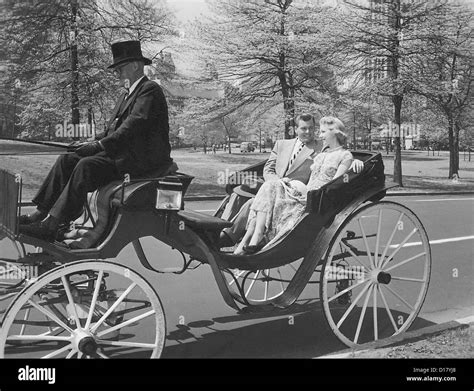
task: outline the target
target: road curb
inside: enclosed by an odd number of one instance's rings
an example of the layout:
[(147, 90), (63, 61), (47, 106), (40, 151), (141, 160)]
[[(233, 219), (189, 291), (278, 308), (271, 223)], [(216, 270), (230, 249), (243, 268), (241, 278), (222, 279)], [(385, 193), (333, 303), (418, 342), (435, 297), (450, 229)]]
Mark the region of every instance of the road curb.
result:
[[(387, 191), (387, 196), (433, 196), (440, 195), (438, 196), (459, 195), (474, 195), (474, 191), (451, 191), (447, 192), (427, 191), (418, 191), (414, 192), (402, 191)], [(215, 201), (222, 200), (228, 195), (216, 196), (212, 196), (198, 195), (196, 196), (184, 197), (184, 201)]]
[(440, 195), (438, 196), (455, 195), (474, 195), (474, 191), (450, 191), (446, 192), (426, 191), (407, 192), (401, 191), (387, 191), (387, 196), (427, 196), (427, 195), (431, 196)]
[(411, 331), (405, 332), (389, 338), (375, 342), (360, 345), (360, 346), (354, 349), (349, 348), (337, 353), (316, 357), (314, 359), (329, 359), (358, 358), (357, 355), (363, 353), (369, 352), (378, 349), (396, 346), (409, 343), (409, 342), (426, 338), (432, 335), (438, 334), (445, 331), (469, 327), (470, 324), (474, 324), (474, 316), (462, 318), (439, 324), (434, 325)]

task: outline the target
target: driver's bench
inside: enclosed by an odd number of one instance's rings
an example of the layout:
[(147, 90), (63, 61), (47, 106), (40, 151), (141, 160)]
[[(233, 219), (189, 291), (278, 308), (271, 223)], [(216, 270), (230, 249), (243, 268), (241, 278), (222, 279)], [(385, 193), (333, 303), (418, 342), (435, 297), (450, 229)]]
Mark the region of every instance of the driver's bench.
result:
[[(177, 172), (177, 167), (175, 163), (165, 174), (160, 176), (151, 174), (149, 178), (135, 178), (129, 182), (114, 181), (93, 193), (89, 194), (87, 208), (92, 218), (93, 223), (92, 227), (82, 227), (72, 230), (66, 234), (64, 242), (72, 249), (87, 249), (98, 245), (112, 226), (113, 217), (118, 208), (124, 208), (128, 210), (149, 210), (151, 214), (156, 207), (157, 197), (157, 190), (160, 183), (180, 183), (183, 197), (193, 178), (188, 175)], [(184, 201), (181, 205), (181, 210), (177, 212), (178, 217), (188, 226), (194, 230), (199, 230), (217, 234), (224, 228), (232, 226), (231, 222), (206, 214), (189, 210), (184, 210)]]

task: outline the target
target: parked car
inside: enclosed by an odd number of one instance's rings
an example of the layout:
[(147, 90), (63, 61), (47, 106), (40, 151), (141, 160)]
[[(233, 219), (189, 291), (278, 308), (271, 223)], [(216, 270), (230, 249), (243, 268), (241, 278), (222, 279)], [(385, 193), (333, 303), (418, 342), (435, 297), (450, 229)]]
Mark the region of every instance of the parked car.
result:
[(249, 142), (243, 142), (242, 144), (241, 142), (240, 149), (241, 153), (252, 152), (256, 151), (254, 146), (253, 143)]

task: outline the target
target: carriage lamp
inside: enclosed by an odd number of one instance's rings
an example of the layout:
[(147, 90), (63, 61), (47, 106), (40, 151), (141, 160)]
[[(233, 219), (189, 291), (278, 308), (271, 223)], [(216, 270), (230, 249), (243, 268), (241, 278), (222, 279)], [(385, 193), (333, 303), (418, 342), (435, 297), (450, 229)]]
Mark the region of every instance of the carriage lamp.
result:
[(182, 184), (174, 182), (166, 182), (160, 181), (157, 191), (156, 206), (155, 206), (157, 210), (171, 210), (180, 211), (182, 204), (182, 198), (183, 194), (182, 189)]

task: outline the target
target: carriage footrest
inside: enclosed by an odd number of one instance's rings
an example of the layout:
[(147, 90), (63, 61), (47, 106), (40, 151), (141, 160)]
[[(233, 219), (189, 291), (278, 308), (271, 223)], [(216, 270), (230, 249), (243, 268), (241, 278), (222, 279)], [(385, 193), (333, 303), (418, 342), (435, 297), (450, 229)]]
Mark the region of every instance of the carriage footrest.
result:
[(201, 229), (207, 231), (220, 231), (225, 228), (230, 227), (233, 225), (231, 222), (212, 216), (202, 213), (191, 211), (186, 210), (178, 212), (178, 217), (182, 219), (189, 227), (196, 229)]

